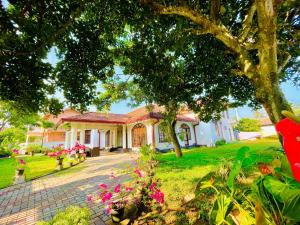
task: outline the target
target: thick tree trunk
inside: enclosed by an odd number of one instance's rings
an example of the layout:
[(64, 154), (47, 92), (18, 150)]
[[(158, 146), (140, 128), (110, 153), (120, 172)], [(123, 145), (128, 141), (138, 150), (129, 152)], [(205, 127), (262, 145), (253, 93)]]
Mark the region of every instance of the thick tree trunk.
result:
[(170, 139), (173, 144), (175, 152), (177, 157), (182, 157), (182, 153), (181, 149), (176, 133), (175, 129), (176, 121), (171, 122), (173, 123), (168, 123), (168, 132), (170, 137), (169, 137)]

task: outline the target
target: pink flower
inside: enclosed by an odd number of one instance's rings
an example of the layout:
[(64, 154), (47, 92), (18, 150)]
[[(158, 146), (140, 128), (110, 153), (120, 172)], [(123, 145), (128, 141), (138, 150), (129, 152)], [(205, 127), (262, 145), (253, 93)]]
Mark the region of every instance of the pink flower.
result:
[(94, 199), (93, 198), (92, 195), (88, 195), (87, 197), (87, 201), (90, 202)]
[(116, 177), (113, 172), (112, 172), (110, 176), (110, 178), (115, 179)]
[(121, 190), (121, 184), (118, 184), (114, 189), (114, 191), (115, 193), (119, 193)]
[(135, 173), (139, 176), (137, 177), (142, 177), (142, 175), (141, 171), (137, 168), (134, 170), (134, 174)]
[(163, 204), (164, 202), (164, 193), (159, 190), (157, 190), (152, 194), (151, 193), (150, 197), (155, 200), (159, 203)]
[(19, 159), (19, 163), (23, 165), (27, 164), (26, 163), (23, 159)]
[(111, 192), (108, 192), (102, 197), (101, 202), (104, 203), (112, 198), (112, 196), (113, 196)]
[(109, 203), (107, 206), (106, 204), (105, 211), (107, 215), (110, 215), (111, 213), (111, 209), (112, 211), (111, 206)]
[(125, 191), (128, 192), (130, 192), (134, 189), (131, 187), (125, 187)]
[(149, 188), (153, 193), (157, 188), (156, 184), (154, 181), (149, 187)]
[(106, 184), (102, 183), (97, 186), (101, 189), (106, 189), (108, 186)]
[(17, 149), (13, 149), (13, 151), (15, 154), (19, 154), (19, 150)]

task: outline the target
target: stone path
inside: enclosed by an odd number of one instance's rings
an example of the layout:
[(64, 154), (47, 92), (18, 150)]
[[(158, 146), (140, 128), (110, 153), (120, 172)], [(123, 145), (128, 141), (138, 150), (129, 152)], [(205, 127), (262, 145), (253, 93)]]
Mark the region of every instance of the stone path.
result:
[(78, 165), (78, 169), (73, 168), (73, 172), (66, 170), (56, 174), (49, 175), (23, 184), (13, 186), (0, 190), (0, 225), (11, 225), (18, 224), (27, 225), (36, 224), (37, 221), (45, 220), (49, 220), (59, 211), (64, 209), (70, 205), (88, 206), (91, 210), (92, 214), (92, 225), (103, 225), (110, 219), (103, 213), (103, 208), (100, 204), (90, 203), (87, 202), (87, 194), (96, 194), (98, 190), (97, 185), (102, 182), (108, 183), (111, 172), (129, 165), (132, 160), (137, 155), (128, 153), (117, 153), (115, 154), (108, 154), (93, 158), (89, 158), (84, 162)]

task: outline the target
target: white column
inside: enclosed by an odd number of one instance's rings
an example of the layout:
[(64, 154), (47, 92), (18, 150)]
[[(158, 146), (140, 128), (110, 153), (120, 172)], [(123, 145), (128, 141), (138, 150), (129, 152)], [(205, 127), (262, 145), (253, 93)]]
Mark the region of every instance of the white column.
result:
[(117, 129), (114, 129), (114, 143), (113, 141), (114, 147), (117, 147)]
[(96, 129), (92, 129), (91, 132), (91, 139), (90, 144), (91, 142), (91, 148), (96, 147), (98, 146), (98, 142), (97, 144), (98, 140), (98, 130)]
[(70, 140), (70, 148), (74, 147), (76, 143), (77, 139), (77, 129), (76, 128), (72, 128), (71, 130), (71, 134), (70, 137), (71, 135)]
[(147, 124), (146, 127), (146, 131), (147, 135), (146, 133), (147, 140), (147, 144), (149, 145), (152, 145), (152, 124)]
[(80, 141), (79, 139), (80, 144), (84, 144), (85, 134), (85, 130), (81, 129), (83, 130), (80, 130)]
[(126, 149), (127, 148), (126, 143), (126, 125), (123, 125), (122, 136), (122, 143), (123, 149)]

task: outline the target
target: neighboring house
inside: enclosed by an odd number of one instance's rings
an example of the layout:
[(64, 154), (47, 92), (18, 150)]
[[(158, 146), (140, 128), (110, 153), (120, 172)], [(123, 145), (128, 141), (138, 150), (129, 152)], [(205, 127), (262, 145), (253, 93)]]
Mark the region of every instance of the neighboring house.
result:
[[(26, 145), (29, 143), (38, 144), (42, 144), (42, 139), (44, 139), (43, 142), (43, 146), (49, 147), (50, 148), (59, 144), (64, 144), (65, 140), (65, 130), (61, 128), (55, 129), (44, 129), (40, 127), (33, 127), (27, 132)], [(62, 118), (77, 115), (81, 114), (80, 113), (72, 109), (65, 109), (62, 113), (57, 116), (56, 116), (49, 114), (46, 115), (42, 118), (52, 122), (53, 122), (56, 128), (58, 124)]]
[[(120, 114), (91, 112), (79, 113), (69, 109), (65, 111), (57, 117), (49, 117), (49, 119), (55, 119), (57, 130), (51, 129), (47, 130), (47, 135), (44, 140), (46, 146), (51, 146), (55, 144), (64, 144), (65, 148), (72, 148), (76, 143), (84, 144), (91, 148), (97, 147), (104, 148), (119, 148), (136, 150), (140, 147), (147, 144), (152, 146), (160, 150), (172, 148), (172, 144), (168, 143), (167, 139), (160, 126), (163, 108), (153, 105), (151, 112), (149, 112), (147, 107), (141, 107), (127, 114)], [(220, 121), (205, 123), (199, 121), (193, 112), (186, 110), (181, 112), (177, 115), (176, 132), (179, 135), (183, 130), (185, 135), (182, 141), (179, 137), (179, 142), (182, 147), (197, 146), (199, 145), (212, 146), (216, 140), (224, 139), (229, 142), (234, 139), (232, 127), (229, 122), (228, 113), (224, 113), (224, 117)], [(28, 133), (32, 138), (35, 133), (39, 138), (42, 131), (33, 133), (32, 131)], [(66, 126), (67, 123), (69, 129), (65, 131), (61, 128)]]
[(261, 118), (259, 119), (261, 126), (261, 130), (256, 132), (239, 132), (238, 137), (239, 140), (254, 140), (258, 138), (260, 138), (272, 136), (277, 135), (277, 133), (275, 127), (272, 123), (270, 119), (266, 117), (267, 118)]
[(262, 118), (261, 120), (260, 118), (261, 128), (261, 132), (260, 132), (262, 137), (265, 137), (277, 135), (277, 133), (275, 127), (269, 118)]

